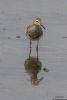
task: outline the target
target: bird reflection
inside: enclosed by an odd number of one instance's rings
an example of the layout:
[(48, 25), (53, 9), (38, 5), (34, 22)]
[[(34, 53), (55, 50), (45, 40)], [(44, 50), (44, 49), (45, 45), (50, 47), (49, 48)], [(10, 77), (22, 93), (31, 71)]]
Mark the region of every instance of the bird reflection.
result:
[(43, 78), (38, 79), (38, 77), (37, 76), (40, 71), (41, 71), (42, 65), (41, 61), (35, 57), (30, 57), (30, 59), (28, 58), (26, 59), (24, 64), (25, 68), (26, 73), (27, 72), (30, 77), (31, 83), (34, 85), (38, 85), (39, 83)]
[[(38, 85), (39, 85), (40, 81), (44, 80), (43, 79), (43, 78), (42, 76), (39, 80), (38, 76), (37, 76), (40, 71), (41, 71), (42, 67), (42, 63), (39, 58), (38, 53), (38, 48), (37, 51), (37, 56), (35, 57), (36, 56), (31, 56), (31, 48), (30, 46), (29, 57), (25, 60), (24, 64), (25, 70), (27, 74), (28, 74), (30, 78), (31, 84), (35, 86)], [(45, 72), (48, 72), (48, 69), (47, 68), (43, 68), (44, 73)]]

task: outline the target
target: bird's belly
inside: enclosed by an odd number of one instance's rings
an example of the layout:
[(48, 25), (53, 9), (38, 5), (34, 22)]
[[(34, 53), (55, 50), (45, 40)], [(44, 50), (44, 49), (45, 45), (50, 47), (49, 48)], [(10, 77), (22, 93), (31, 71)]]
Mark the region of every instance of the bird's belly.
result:
[(27, 29), (27, 33), (28, 37), (32, 40), (36, 40), (40, 38), (42, 36), (43, 32), (41, 28), (41, 27), (34, 25), (32, 26), (31, 26)]
[(43, 35), (35, 32), (32, 34), (28, 34), (28, 35), (31, 40), (36, 40), (38, 39)]

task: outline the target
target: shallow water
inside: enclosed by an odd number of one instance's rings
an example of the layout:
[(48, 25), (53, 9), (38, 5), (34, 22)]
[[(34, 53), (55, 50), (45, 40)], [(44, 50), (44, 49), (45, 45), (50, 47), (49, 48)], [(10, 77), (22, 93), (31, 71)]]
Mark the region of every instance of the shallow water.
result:
[[(62, 38), (65, 36), (67, 36), (66, 31), (67, 33), (67, 21), (66, 23), (67, 17), (67, 1), (65, 0), (49, 0), (51, 1), (46, 0), (42, 1), (44, 0), (39, 1), (37, 0), (32, 1), (30, 0), (8, 0), (0, 0), (0, 96), (1, 100), (25, 100), (31, 100), (32, 98), (34, 99), (41, 100), (45, 99), (46, 100), (51, 100), (57, 96), (62, 96), (67, 99), (67, 38)], [(25, 71), (24, 66), (24, 62), (27, 57), (28, 59), (29, 45), (29, 41), (26, 37), (25, 34), (26, 26), (29, 25), (36, 16), (40, 16), (43, 20), (43, 22), (45, 25), (47, 29), (44, 33), (39, 43), (39, 56), (40, 60), (42, 63), (42, 68), (46, 67), (47, 68), (49, 69), (49, 72), (47, 73), (42, 70), (41, 71), (38, 75), (39, 78), (42, 77), (44, 78), (40, 83), (38, 86), (35, 86), (31, 85), (29, 78), (29, 77)], [(36, 42), (33, 42), (32, 47), (32, 55), (36, 56), (36, 51), (35, 46), (36, 48)], [(16, 38), (17, 34), (19, 36), (21, 36), (21, 38)]]

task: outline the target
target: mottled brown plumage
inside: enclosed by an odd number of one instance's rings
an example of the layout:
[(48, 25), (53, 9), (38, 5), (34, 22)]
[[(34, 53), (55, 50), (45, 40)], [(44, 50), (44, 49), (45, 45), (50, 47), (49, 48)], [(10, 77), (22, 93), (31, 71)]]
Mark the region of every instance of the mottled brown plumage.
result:
[(26, 34), (28, 38), (32, 40), (36, 40), (41, 39), (39, 38), (43, 35), (43, 31), (41, 27), (41, 26), (33, 24), (34, 25), (29, 25), (27, 28)]
[(44, 28), (45, 30), (45, 28), (42, 24), (41, 17), (40, 19), (39, 17), (35, 19), (32, 24), (27, 27), (26, 34), (29, 38), (31, 40), (36, 40), (41, 39), (39, 38), (43, 35), (43, 31), (42, 28)]

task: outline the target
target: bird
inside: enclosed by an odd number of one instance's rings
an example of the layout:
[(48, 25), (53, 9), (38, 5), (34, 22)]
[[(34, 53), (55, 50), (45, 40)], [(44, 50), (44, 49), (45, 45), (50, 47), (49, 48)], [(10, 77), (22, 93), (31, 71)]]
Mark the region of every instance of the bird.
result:
[(43, 28), (45, 30), (47, 29), (43, 26), (42, 21), (40, 17), (36, 17), (33, 21), (31, 25), (27, 26), (26, 31), (26, 36), (29, 38), (30, 42), (30, 48), (29, 59), (30, 57), (31, 51), (31, 47), (32, 41), (37, 41), (37, 47), (36, 45), (37, 55), (37, 59), (38, 57), (38, 46), (40, 38), (43, 36)]

